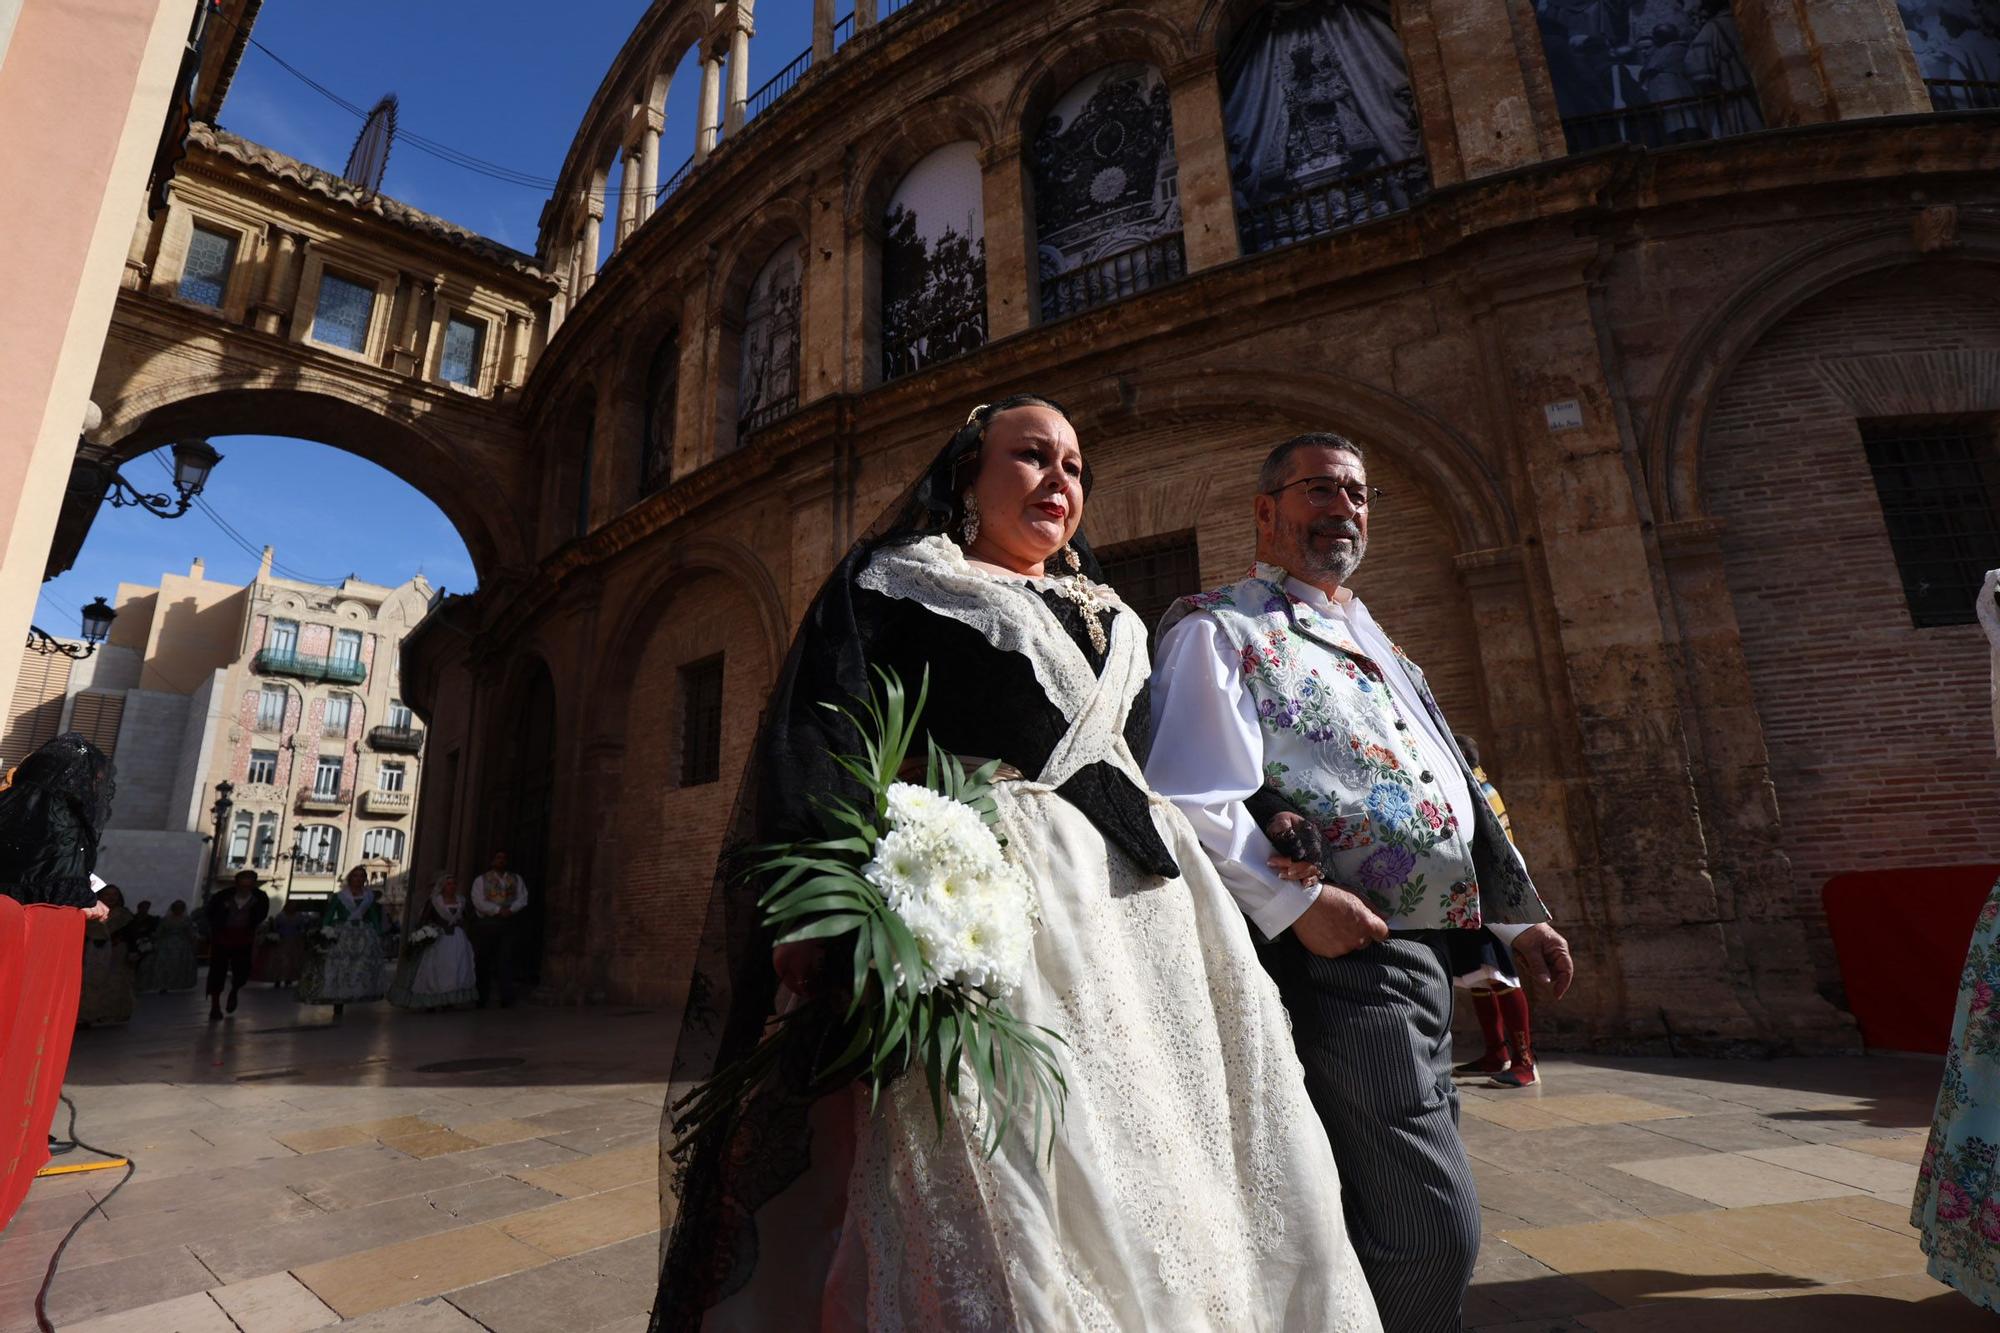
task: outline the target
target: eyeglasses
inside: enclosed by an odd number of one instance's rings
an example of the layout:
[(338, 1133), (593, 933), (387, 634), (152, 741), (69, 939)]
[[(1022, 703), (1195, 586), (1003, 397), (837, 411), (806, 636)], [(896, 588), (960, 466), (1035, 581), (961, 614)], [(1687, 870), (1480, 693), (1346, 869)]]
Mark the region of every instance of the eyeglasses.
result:
[(1333, 506), (1336, 496), (1344, 495), (1353, 510), (1360, 511), (1369, 508), (1370, 504), (1382, 496), (1382, 489), (1360, 482), (1341, 482), (1329, 477), (1314, 477), (1295, 480), (1265, 493), (1274, 497), (1295, 486), (1305, 486), (1304, 494), (1308, 504), (1317, 510)]

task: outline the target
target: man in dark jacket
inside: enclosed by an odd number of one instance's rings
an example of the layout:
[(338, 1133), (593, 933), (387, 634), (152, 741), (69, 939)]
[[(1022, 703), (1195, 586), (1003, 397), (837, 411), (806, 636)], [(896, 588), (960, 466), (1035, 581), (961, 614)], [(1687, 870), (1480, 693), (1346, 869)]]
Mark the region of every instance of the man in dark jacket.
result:
[(211, 958), (206, 990), (211, 1002), (210, 1021), (220, 1021), (224, 1015), (222, 995), (225, 979), (229, 980), (226, 1010), (232, 1014), (238, 1007), (238, 992), (250, 979), (253, 953), (258, 933), (269, 912), (269, 898), (260, 888), (256, 872), (246, 869), (235, 874), (232, 889), (212, 895), (203, 906), (208, 923)]

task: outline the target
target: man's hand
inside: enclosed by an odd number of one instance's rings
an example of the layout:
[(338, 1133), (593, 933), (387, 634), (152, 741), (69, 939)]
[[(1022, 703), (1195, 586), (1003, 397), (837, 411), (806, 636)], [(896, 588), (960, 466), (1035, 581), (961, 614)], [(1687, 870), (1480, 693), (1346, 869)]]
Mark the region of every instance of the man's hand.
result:
[(88, 908), (83, 909), (87, 920), (96, 921), (106, 920), (110, 914), (110, 908), (105, 902), (98, 901)]
[(1561, 999), (1572, 983), (1575, 969), (1567, 942), (1549, 923), (1537, 923), (1516, 937), (1513, 948), (1523, 970), (1551, 988), (1555, 998)]
[(1339, 957), (1389, 937), (1389, 929), (1383, 919), (1358, 897), (1347, 890), (1328, 885), (1322, 889), (1319, 896), (1290, 927), (1301, 945), (1314, 955), (1326, 958)]

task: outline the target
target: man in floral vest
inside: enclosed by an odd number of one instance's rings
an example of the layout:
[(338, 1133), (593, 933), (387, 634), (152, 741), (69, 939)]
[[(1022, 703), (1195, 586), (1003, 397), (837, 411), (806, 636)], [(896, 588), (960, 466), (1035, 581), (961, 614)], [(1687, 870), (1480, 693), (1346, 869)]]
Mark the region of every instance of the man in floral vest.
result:
[(1451, 987), (1442, 958), (1449, 932), (1487, 927), (1510, 943), (1526, 970), (1562, 994), (1574, 973), (1566, 943), (1554, 929), (1519, 856), (1484, 800), (1425, 681), (1344, 584), (1365, 555), (1373, 497), (1361, 449), (1340, 435), (1310, 434), (1281, 443), (1264, 463), (1255, 503), (1259, 561), (1240, 583), (1176, 602), (1161, 623), (1152, 693), (1155, 738), (1146, 777), (1187, 815), (1232, 893), (1268, 944), (1264, 955), (1293, 1016), (1296, 1046), (1341, 1171), (1349, 1228), (1388, 1333), (1455, 1333), (1479, 1246), (1479, 1203), (1458, 1131), (1450, 1052)]

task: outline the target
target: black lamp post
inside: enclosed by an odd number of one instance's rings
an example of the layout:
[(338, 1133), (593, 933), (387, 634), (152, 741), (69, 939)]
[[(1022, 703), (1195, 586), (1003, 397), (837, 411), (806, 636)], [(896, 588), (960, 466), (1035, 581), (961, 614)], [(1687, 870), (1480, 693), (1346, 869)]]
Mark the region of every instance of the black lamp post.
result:
[(215, 832), (212, 844), (207, 886), (203, 897), (213, 892), (218, 861), (225, 836), (228, 818), (233, 808), (233, 784), (225, 780), (217, 784), (217, 796), (211, 810)]
[(63, 642), (36, 626), (30, 626), (26, 646), (29, 650), (48, 655), (60, 654), (80, 660), (91, 656), (108, 635), (116, 612), (99, 596), (83, 609), (81, 616), (82, 635), (86, 642), (83, 647)]
[(173, 485), (179, 500), (162, 493), (144, 493), (134, 486), (117, 471), (103, 464), (96, 465), (104, 487), (104, 499), (114, 507), (140, 506), (163, 518), (174, 518), (184, 514), (203, 490), (210, 473), (223, 457), (204, 439), (196, 438), (175, 443), (172, 447), (174, 458)]

